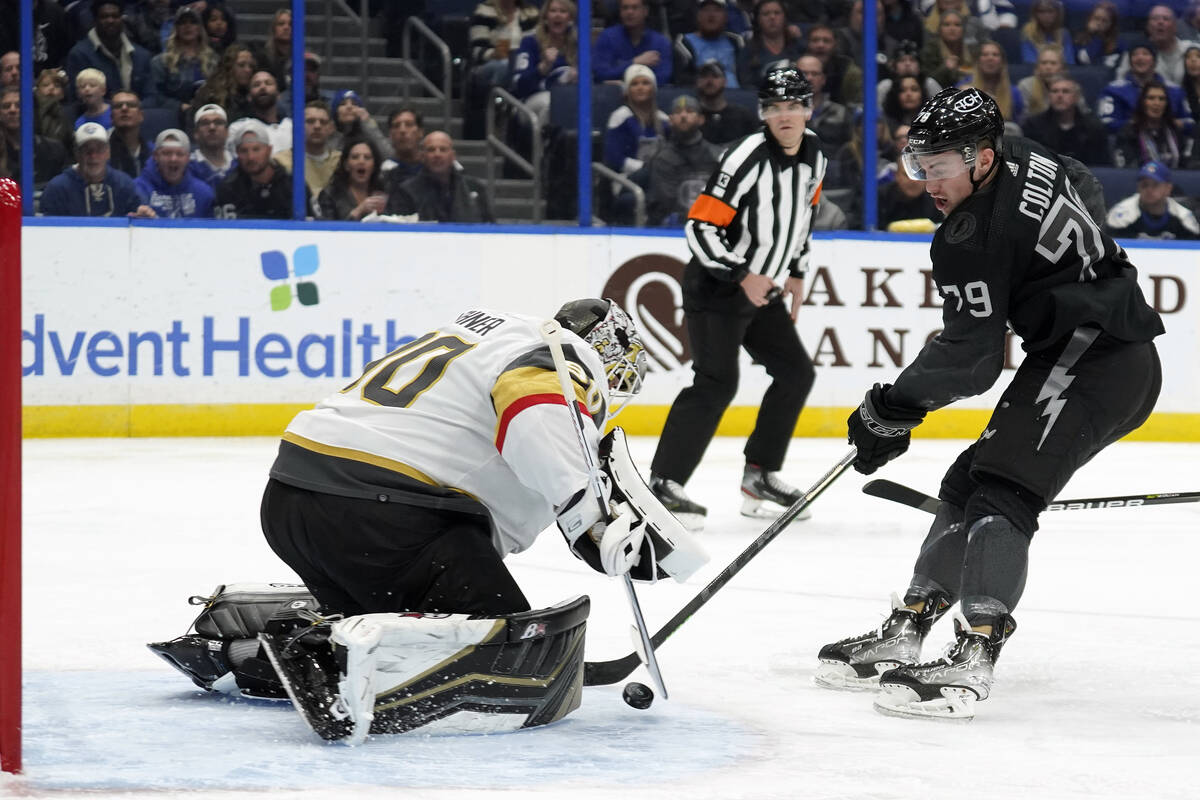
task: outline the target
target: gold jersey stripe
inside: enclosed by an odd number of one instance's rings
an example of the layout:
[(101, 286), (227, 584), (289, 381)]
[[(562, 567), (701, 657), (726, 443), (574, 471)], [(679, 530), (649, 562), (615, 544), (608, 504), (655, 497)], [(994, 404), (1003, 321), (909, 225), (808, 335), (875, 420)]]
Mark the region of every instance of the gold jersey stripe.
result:
[[(562, 391), (556, 372), (537, 367), (518, 367), (503, 373), (499, 376), (492, 391), (493, 403), (499, 420), (504, 419), (508, 407), (529, 396), (553, 394), (562, 397)], [(586, 389), (573, 379), (572, 384), (578, 401), (586, 410), (587, 406)]]

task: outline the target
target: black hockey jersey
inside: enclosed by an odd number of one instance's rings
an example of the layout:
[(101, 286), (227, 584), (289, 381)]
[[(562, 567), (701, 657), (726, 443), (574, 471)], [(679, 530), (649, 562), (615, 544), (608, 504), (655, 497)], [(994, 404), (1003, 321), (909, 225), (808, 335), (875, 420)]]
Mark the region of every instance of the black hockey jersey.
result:
[(1119, 339), (1131, 342), (1149, 341), (1164, 332), (1160, 317), (1146, 302), (1124, 250), (1099, 228), (1067, 177), (1067, 169), (1049, 150), (1030, 140), (1016, 137), (1005, 138), (995, 181), (959, 204), (935, 234), (931, 247), (933, 278), (943, 299), (943, 328), (902, 372), (887, 395), (890, 405), (932, 411), (959, 399), (984, 392), (996, 381), (1003, 367), (1006, 329), (1012, 327), (1028, 353), (1050, 348), (1079, 326), (1094, 326)]

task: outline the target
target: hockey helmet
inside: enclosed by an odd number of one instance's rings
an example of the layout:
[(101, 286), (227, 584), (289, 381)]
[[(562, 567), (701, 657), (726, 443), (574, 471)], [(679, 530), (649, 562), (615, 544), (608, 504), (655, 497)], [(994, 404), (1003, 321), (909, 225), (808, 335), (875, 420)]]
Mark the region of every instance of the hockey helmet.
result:
[(807, 79), (795, 67), (776, 68), (767, 73), (759, 86), (758, 95), (760, 108), (765, 108), (770, 105), (782, 102), (799, 102), (811, 109), (813, 102), (813, 89)]
[(647, 369), (645, 347), (634, 323), (614, 300), (587, 298), (568, 302), (559, 309), (554, 318), (564, 328), (571, 331), (588, 342), (599, 355), (606, 373), (611, 400), (609, 417), (614, 416), (621, 406), (640, 391)]
[[(910, 126), (907, 145), (902, 152), (902, 159), (907, 175), (916, 180), (949, 178), (971, 168), (976, 161), (978, 144), (982, 140), (991, 138), (994, 148), (998, 151), (1004, 127), (1004, 119), (994, 99), (975, 88), (957, 89), (951, 87), (941, 91), (922, 105)], [(937, 172), (931, 172), (920, 157), (951, 151), (959, 153), (962, 158), (961, 164), (953, 160), (938, 164)]]

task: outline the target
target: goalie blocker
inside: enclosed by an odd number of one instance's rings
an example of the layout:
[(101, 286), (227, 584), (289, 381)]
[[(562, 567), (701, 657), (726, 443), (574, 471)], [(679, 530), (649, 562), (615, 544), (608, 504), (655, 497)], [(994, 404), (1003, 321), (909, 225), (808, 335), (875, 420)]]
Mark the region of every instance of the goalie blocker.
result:
[(558, 721), (579, 706), (584, 674), (584, 636), (590, 605), (585, 595), (545, 609), (495, 617), (449, 614), (392, 613), (361, 615), (342, 620), (317, 614), (315, 600), (301, 586), (286, 584), (235, 584), (218, 586), (211, 596), (194, 596), (188, 601), (204, 608), (184, 636), (147, 646), (203, 689), (267, 698), (290, 698), (306, 723), (323, 739), (359, 743), (370, 733), (401, 733), (422, 727), (444, 733), (508, 731)]

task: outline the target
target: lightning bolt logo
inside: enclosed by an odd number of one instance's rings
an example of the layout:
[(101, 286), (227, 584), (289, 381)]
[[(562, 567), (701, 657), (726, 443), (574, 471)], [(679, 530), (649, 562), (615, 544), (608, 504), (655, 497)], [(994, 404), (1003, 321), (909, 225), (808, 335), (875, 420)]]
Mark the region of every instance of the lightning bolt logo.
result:
[(1052, 368), (1034, 403), (1046, 402), (1046, 408), (1040, 416), (1049, 418), (1037, 447), (1039, 451), (1041, 447), (1065, 406), (1067, 401), (1062, 395), (1076, 378), (1068, 373), (1099, 335), (1099, 329), (1082, 327), (1076, 329), (1057, 362)]
[(1073, 382), (1074, 376), (1069, 375), (1066, 366), (1056, 365), (1052, 369), (1050, 374), (1040, 391), (1035, 403), (1046, 401), (1046, 408), (1040, 416), (1049, 418), (1038, 444), (1039, 451), (1067, 401), (1061, 395)]

